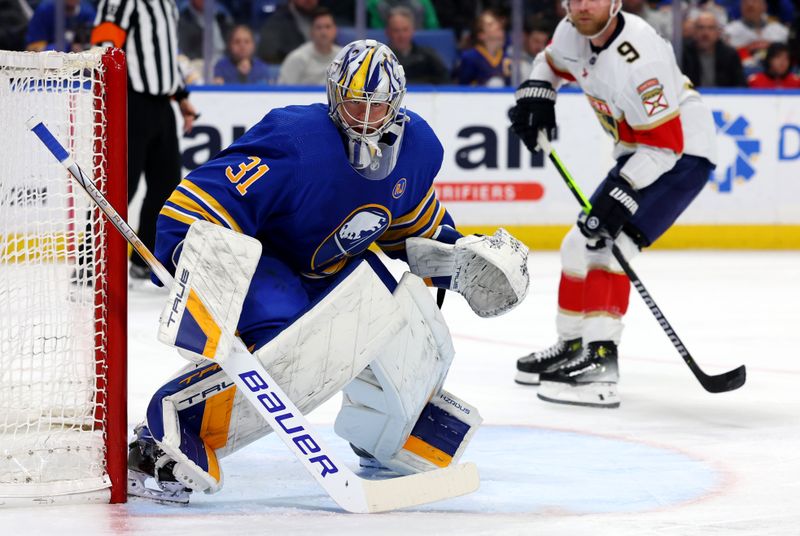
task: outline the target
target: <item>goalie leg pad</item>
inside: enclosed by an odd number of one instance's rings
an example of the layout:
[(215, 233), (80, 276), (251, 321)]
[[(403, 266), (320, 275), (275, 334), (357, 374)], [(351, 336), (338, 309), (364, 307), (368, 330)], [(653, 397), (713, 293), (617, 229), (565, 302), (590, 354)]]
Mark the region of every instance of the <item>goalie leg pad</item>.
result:
[(424, 408), (402, 448), (395, 456), (395, 463), (402, 464), (419, 472), (447, 466), (460, 458), (482, 420), (476, 408), (442, 389)]
[[(381, 279), (367, 262), (357, 261), (355, 268), (310, 309), (254, 354), (301, 411), (311, 410), (332, 396), (361, 371), (405, 325), (397, 304)], [(156, 393), (148, 409), (147, 421), (157, 443), (176, 463), (175, 476), (194, 490), (212, 492), (222, 488), (222, 475), (218, 460), (272, 431), (217, 364), (206, 361), (204, 365), (188, 365)]]
[[(394, 292), (407, 326), (364, 371), (344, 389), (343, 405), (334, 425), (336, 433), (360, 449), (369, 453), (385, 466), (401, 474), (410, 474), (438, 467), (420, 457), (412, 459), (398, 455), (408, 440), (423, 411), (434, 393), (439, 393), (454, 355), (452, 343), (445, 321), (423, 282), (412, 274), (406, 273)], [(449, 449), (452, 453), (449, 463), (456, 462), (461, 451)]]

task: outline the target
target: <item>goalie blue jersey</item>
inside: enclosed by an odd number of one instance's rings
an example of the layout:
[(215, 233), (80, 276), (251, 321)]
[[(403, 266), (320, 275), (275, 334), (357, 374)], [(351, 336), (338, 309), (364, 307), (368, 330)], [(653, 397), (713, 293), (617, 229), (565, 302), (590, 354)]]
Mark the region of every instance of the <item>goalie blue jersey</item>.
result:
[(451, 218), (436, 198), (433, 183), (443, 160), (443, 148), (429, 125), (415, 113), (406, 111), (408, 118), (396, 166), (386, 179), (367, 180), (348, 164), (342, 137), (329, 117), (325, 104), (306, 105), (274, 109), (237, 141), (188, 175), (179, 185), (161, 210), (157, 225), (156, 255), (173, 273), (180, 250), (180, 244), (192, 222), (204, 219), (257, 238), (263, 245), (265, 255), (279, 258), (298, 273), (311, 278), (325, 277), (340, 271), (350, 259), (364, 252), (373, 242), (393, 257), (405, 258), (405, 239), (411, 236), (431, 237), (441, 225), (454, 226)]

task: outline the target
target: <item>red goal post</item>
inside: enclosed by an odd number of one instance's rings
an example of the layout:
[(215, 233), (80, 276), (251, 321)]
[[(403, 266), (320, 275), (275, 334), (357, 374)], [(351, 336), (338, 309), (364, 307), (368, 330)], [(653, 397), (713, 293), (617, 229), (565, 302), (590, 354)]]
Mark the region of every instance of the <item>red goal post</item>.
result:
[(83, 502), (125, 502), (126, 494), (127, 378), (127, 243), (68, 175), (24, 125), (34, 113), (46, 123), (120, 214), (126, 218), (127, 198), (126, 92), (127, 80), (124, 52), (116, 48), (78, 53), (37, 53), (0, 51), (0, 277), (0, 504)]

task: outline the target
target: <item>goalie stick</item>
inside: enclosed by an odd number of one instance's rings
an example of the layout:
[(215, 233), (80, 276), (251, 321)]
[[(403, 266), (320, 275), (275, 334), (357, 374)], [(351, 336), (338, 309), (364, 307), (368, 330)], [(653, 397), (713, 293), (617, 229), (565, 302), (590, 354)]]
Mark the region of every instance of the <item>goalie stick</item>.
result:
[[(386, 511), (433, 502), (474, 492), (479, 486), (479, 476), (475, 463), (464, 463), (456, 466), (384, 480), (370, 480), (361, 478), (335, 457), (306, 419), (257, 359), (253, 358), (240, 339), (236, 338), (233, 351), (217, 362), (262, 417), (334, 501), (347, 512), (366, 513)], [(59, 142), (41, 121), (33, 116), (26, 124), (60, 163), (61, 163), (141, 257), (145, 260), (159, 280), (167, 286), (172, 285), (173, 277), (141, 241), (133, 230), (112, 206)]]
[[(742, 386), (746, 380), (746, 367), (742, 365), (735, 369), (719, 375), (708, 375), (699, 367), (665, 316), (630, 265), (616, 244), (612, 240), (612, 253), (661, 327), (699, 382), (706, 391), (713, 393), (732, 391)], [(586, 213), (591, 210), (591, 203), (584, 195), (553, 148), (544, 132), (539, 130), (537, 140), (540, 148), (547, 154), (559, 173)]]

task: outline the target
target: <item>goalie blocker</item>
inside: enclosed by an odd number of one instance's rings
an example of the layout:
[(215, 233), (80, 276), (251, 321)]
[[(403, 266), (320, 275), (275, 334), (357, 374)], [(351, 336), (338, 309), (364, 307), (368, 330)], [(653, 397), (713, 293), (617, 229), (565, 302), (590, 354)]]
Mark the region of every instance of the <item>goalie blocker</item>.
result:
[[(369, 253), (349, 264), (332, 288), (278, 335), (253, 354), (303, 413), (317, 407), (358, 376), (345, 391), (345, 401), (336, 425), (337, 433), (397, 472), (407, 474), (455, 464), (481, 421), (476, 409), (440, 389), (454, 354), (449, 333), (428, 289), (417, 276), (406, 274), (398, 285), (375, 255)], [(219, 460), (272, 431), (217, 364), (206, 360), (225, 351), (237, 323), (243, 300), (261, 254), (257, 241), (203, 222), (193, 224), (183, 248), (176, 280), (161, 319), (160, 339), (174, 346), (195, 363), (183, 368), (154, 395), (147, 412), (147, 425), (158, 448), (154, 468), (170, 468), (175, 479), (192, 490), (214, 493), (224, 485)], [(142, 492), (142, 476), (133, 469), (131, 493), (153, 497), (153, 489)], [(209, 256), (207, 252), (225, 249), (214, 246), (214, 240), (225, 240), (228, 255)], [(357, 416), (367, 408), (374, 410), (373, 418), (363, 421)], [(205, 301), (195, 301), (186, 288), (197, 289)], [(285, 431), (292, 433), (291, 420), (280, 421)], [(172, 491), (161, 474), (160, 486)]]

